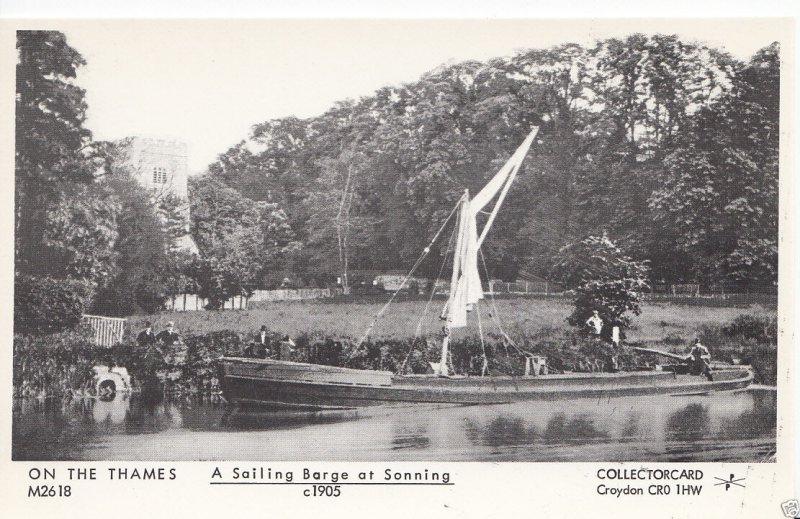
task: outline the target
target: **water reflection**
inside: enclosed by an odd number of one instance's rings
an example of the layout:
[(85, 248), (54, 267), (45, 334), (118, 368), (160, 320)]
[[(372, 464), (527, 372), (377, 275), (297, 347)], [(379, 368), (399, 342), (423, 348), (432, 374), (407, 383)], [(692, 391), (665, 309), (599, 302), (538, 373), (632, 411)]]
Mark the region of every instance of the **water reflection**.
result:
[(92, 411), (93, 420), (98, 424), (106, 424), (107, 426), (123, 424), (129, 414), (130, 402), (127, 395), (120, 395), (110, 400), (89, 400), (86, 402), (93, 402)]
[(543, 435), (546, 441), (550, 443), (571, 442), (580, 442), (588, 440), (595, 440), (608, 438), (608, 434), (597, 429), (594, 424), (594, 420), (586, 414), (582, 414), (569, 418), (564, 413), (559, 413), (552, 417), (548, 422)]
[(488, 424), (484, 426), (478, 420), (470, 419), (465, 421), (465, 427), (468, 439), (475, 445), (483, 445), (493, 447), (513, 445), (525, 445), (535, 443), (541, 436), (535, 426), (526, 427), (526, 421), (520, 416), (499, 416), (490, 420)]
[(402, 426), (395, 429), (391, 443), (393, 450), (404, 449), (423, 449), (430, 446), (431, 440), (427, 433), (427, 429), (423, 426), (410, 427)]
[(710, 420), (708, 406), (700, 403), (693, 403), (669, 415), (666, 425), (667, 427), (667, 437), (669, 440), (682, 441), (698, 441), (709, 437)]
[(536, 402), (494, 406), (383, 408), (334, 412), (302, 413), (239, 408), (224, 404), (219, 398), (190, 397), (164, 401), (124, 395), (107, 402), (87, 399), (68, 401), (15, 400), (13, 411), (13, 456), (15, 460), (117, 459), (122, 460), (372, 460), (622, 461), (690, 460), (765, 461), (775, 449), (776, 415), (775, 391), (754, 390), (690, 397), (638, 397), (596, 401)]

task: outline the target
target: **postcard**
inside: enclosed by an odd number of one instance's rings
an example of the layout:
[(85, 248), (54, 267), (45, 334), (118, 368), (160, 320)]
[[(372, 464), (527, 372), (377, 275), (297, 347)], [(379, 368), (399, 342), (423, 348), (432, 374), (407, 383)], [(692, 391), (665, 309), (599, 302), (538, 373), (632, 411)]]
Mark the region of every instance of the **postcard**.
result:
[(794, 352), (797, 251), (794, 162), (794, 28), (788, 18), (617, 19), (304, 19), (2, 20), (5, 197), (5, 352), (1, 492), (5, 517), (82, 517), (106, 513), (121, 517), (210, 517), (223, 515), (389, 517), (798, 517)]

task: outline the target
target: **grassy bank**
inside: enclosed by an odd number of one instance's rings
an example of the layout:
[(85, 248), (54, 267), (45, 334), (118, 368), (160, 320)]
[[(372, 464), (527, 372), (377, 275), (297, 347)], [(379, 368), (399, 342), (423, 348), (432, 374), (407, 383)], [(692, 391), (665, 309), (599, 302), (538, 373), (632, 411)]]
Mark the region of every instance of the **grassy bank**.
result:
[[(374, 317), (383, 306), (383, 302), (353, 300), (349, 302), (284, 302), (262, 303), (258, 308), (240, 311), (169, 312), (148, 316), (130, 317), (128, 329), (134, 333), (141, 329), (145, 320), (151, 320), (159, 330), (169, 321), (174, 321), (183, 334), (200, 334), (228, 329), (238, 333), (253, 333), (263, 325), (279, 333), (296, 336), (306, 332), (318, 330), (333, 335), (358, 337), (365, 331)], [(747, 308), (691, 306), (669, 303), (646, 302), (642, 306), (642, 314), (633, 318), (632, 329), (627, 333), (629, 341), (656, 343), (668, 337), (683, 337), (689, 340), (705, 327), (727, 323), (743, 313), (767, 317), (775, 316), (775, 310), (756, 305)], [(564, 329), (568, 327), (565, 319), (573, 307), (568, 300), (557, 298), (542, 299), (512, 298), (496, 300), (497, 314), (506, 330), (517, 330), (522, 333), (535, 333), (544, 328)], [(374, 337), (406, 338), (414, 336), (421, 316), (425, 314), (426, 300), (395, 302), (373, 330)], [(437, 316), (443, 302), (435, 299), (422, 322), (421, 335), (437, 334), (442, 325)], [(497, 331), (489, 305), (481, 305), (481, 315), (484, 331)], [(464, 335), (478, 334), (477, 319), (471, 319), (470, 326), (465, 330)]]

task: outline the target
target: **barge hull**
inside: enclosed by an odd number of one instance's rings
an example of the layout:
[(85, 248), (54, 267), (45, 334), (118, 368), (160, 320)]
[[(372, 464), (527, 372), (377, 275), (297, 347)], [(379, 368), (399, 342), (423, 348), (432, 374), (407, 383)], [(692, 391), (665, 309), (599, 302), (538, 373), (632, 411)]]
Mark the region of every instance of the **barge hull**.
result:
[(676, 374), (671, 372), (585, 373), (521, 377), (466, 377), (394, 376), (389, 373), (268, 360), (235, 358), (224, 360), (225, 372), (223, 391), (228, 400), (235, 403), (310, 410), (347, 409), (379, 405), (442, 404), (474, 405), (481, 404), (499, 404), (525, 401), (566, 400), (580, 398), (603, 398), (659, 394), (670, 395), (685, 395), (745, 388), (752, 383), (753, 373), (749, 368), (736, 366), (715, 371), (711, 382), (702, 376)]

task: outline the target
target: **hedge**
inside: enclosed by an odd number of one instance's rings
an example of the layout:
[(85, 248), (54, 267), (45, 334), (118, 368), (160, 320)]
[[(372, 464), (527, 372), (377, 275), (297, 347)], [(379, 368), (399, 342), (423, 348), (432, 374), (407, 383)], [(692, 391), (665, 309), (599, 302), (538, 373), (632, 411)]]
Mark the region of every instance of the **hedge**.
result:
[(17, 275), (15, 279), (14, 296), (14, 321), (15, 333), (25, 333), (32, 334), (53, 333), (73, 328), (79, 324), (82, 316), (90, 301), (91, 289), (87, 282), (77, 280)]

